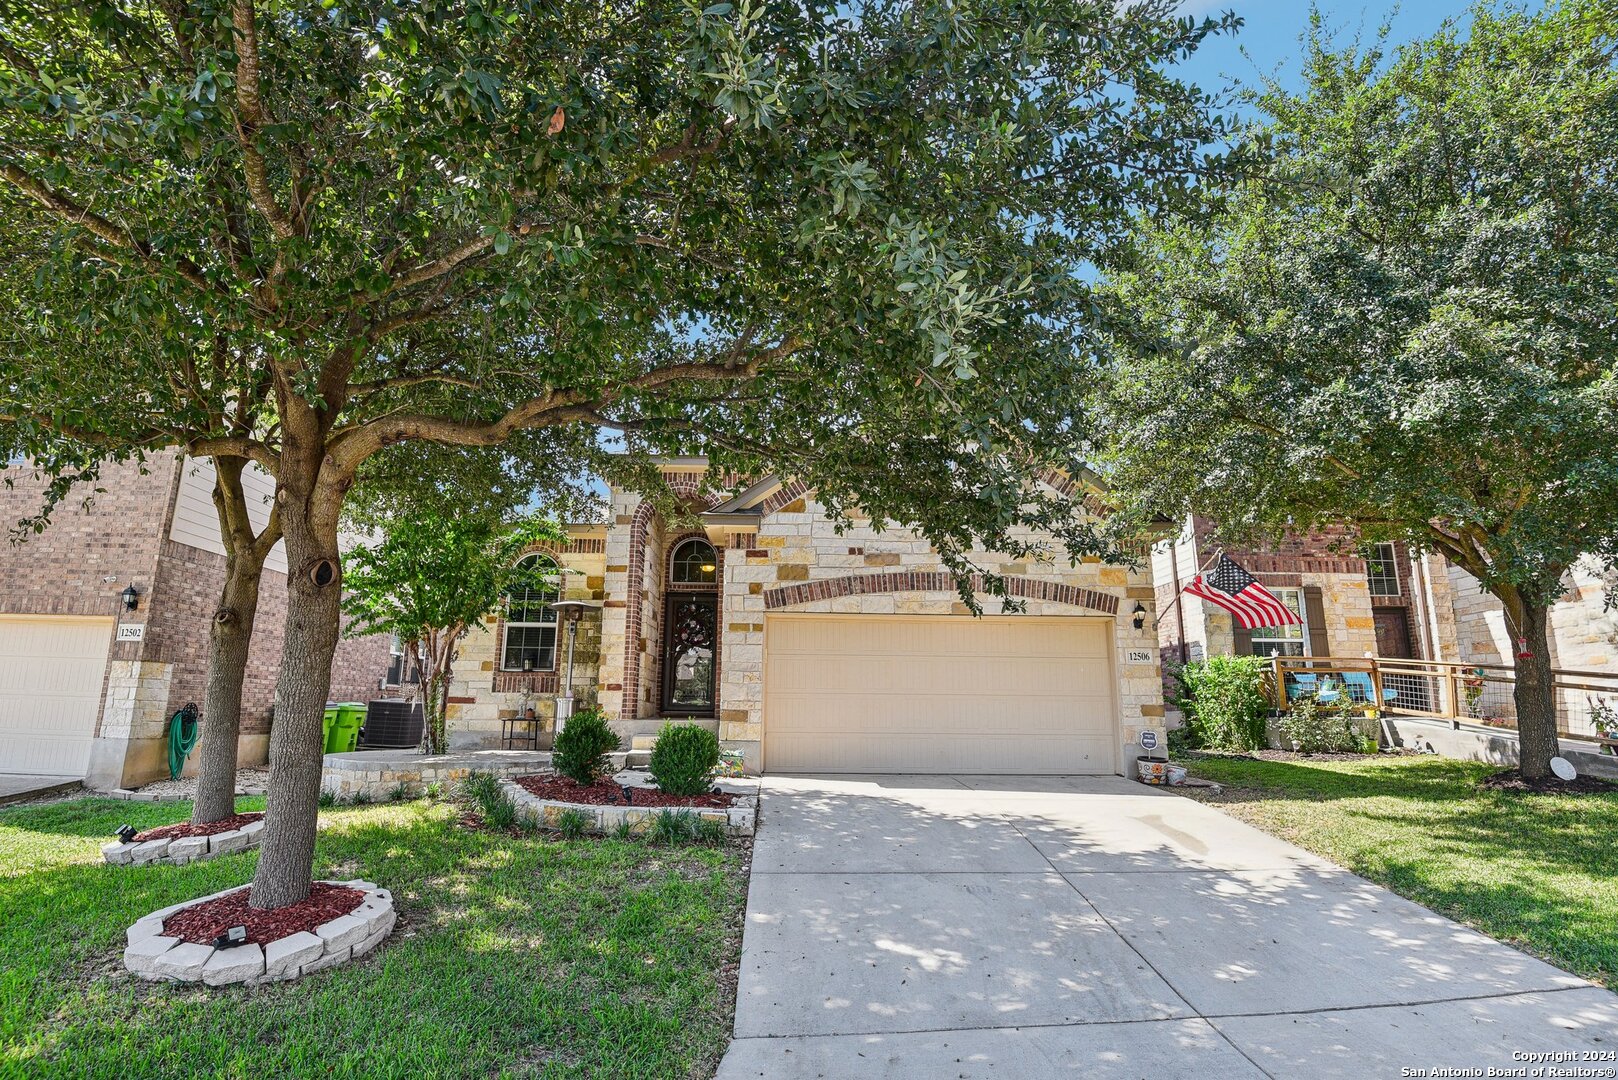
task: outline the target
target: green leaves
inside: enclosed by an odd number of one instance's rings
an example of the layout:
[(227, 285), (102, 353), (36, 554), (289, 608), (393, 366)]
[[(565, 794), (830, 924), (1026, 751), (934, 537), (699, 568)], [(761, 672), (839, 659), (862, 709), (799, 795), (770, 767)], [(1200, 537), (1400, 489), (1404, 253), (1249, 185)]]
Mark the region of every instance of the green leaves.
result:
[(1210, 199), (1206, 225), (1142, 225), (1135, 262), (1112, 280), (1111, 296), (1142, 317), (1137, 327), (1120, 326), (1111, 394), (1113, 465), (1118, 482), (1154, 507), (1215, 513), (1233, 533), (1277, 535), (1347, 519), (1371, 537), (1438, 549), (1490, 587), (1543, 605), (1561, 593), (1561, 572), (1587, 552), (1609, 558), (1618, 537), (1618, 449), (1612, 441), (1618, 326), (1610, 318), (1612, 274), (1618, 263), (1618, 76), (1612, 61), (1618, 18), (1610, 5), (1578, 1), (1536, 15), (1478, 7), (1464, 41), (1453, 28), (1400, 49), (1338, 50), (1318, 34), (1309, 42), (1310, 87), (1296, 96), (1272, 86), (1259, 100), (1273, 119), (1253, 142), (1276, 150), (1270, 178)]

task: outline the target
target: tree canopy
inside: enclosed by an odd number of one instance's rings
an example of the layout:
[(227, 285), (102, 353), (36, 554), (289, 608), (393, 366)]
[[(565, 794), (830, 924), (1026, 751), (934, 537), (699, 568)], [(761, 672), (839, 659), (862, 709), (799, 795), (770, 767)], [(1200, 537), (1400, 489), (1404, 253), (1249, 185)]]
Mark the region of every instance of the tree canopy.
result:
[[(1254, 99), (1268, 119), (1252, 136), (1276, 154), (1267, 175), (1210, 195), (1209, 220), (1140, 228), (1138, 258), (1111, 282), (1114, 296), (1142, 319), (1117, 340), (1109, 409), (1113, 477), (1138, 502), (1173, 511), (1196, 510), (1217, 518), (1230, 536), (1273, 535), (1347, 519), (1369, 540), (1399, 540), (1446, 555), (1501, 598), (1523, 651), (1544, 662), (1544, 608), (1561, 594), (1563, 572), (1581, 555), (1618, 556), (1618, 324), (1611, 299), (1618, 272), (1618, 7), (1604, 0), (1572, 0), (1532, 15), (1514, 9), (1474, 8), (1468, 32), (1450, 24), (1433, 38), (1396, 49), (1336, 47), (1317, 24), (1306, 40), (1306, 88), (1294, 94), (1272, 85)], [(1548, 685), (1535, 710), (1518, 698), (1524, 731), (1549, 702)]]
[(1019, 551), (1018, 521), (1051, 525), (1076, 553), (1107, 550), (1066, 499), (1030, 496), (1029, 479), (1047, 466), (1071, 464), (1086, 443), (1071, 404), (1103, 320), (1084, 272), (1106, 261), (1134, 213), (1172, 213), (1200, 175), (1223, 166), (1206, 148), (1224, 133), (1209, 97), (1165, 69), (1234, 21), (1179, 18), (1173, 0), (880, 0), (867, 4), (674, 3), (619, 7), (591, 3), (184, 0), (149, 6), (102, 0), (84, 5), (10, 5), (0, 23), (0, 214), (9, 223), (0, 289), (17, 301), (0, 398), (13, 443), (42, 446), (61, 436), (114, 453), (161, 445), (256, 461), (275, 475), (290, 570), (287, 626), (271, 750), (270, 816), (252, 902), (273, 908), (303, 897), (313, 850), (319, 727), (340, 614), (339, 513), (365, 462), (401, 442), (495, 446), (530, 428), (617, 429), (631, 453), (707, 453), (721, 472), (789, 472), (813, 484), (828, 503), (919, 526), (957, 568), (972, 543)]

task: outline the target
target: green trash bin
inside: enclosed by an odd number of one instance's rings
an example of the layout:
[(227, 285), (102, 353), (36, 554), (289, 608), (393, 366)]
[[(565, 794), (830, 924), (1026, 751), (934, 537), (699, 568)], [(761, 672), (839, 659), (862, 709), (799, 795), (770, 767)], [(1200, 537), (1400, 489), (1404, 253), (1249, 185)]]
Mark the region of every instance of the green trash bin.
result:
[(330, 752), (333, 730), (337, 720), (340, 706), (329, 702), (323, 713), (323, 752)]
[(350, 752), (356, 750), (360, 727), (366, 718), (367, 706), (363, 702), (347, 702), (328, 707), (328, 712), (335, 712), (335, 720), (326, 741), (325, 750), (328, 753)]

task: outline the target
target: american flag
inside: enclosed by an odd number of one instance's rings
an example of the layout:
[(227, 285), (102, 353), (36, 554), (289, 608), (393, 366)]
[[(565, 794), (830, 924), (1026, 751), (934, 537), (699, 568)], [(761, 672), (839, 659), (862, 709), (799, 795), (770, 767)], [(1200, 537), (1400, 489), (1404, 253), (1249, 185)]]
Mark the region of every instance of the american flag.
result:
[(1231, 612), (1236, 622), (1245, 629), (1301, 624), (1302, 619), (1239, 565), (1221, 553), (1217, 565), (1206, 575), (1199, 574), (1184, 590), (1188, 592)]

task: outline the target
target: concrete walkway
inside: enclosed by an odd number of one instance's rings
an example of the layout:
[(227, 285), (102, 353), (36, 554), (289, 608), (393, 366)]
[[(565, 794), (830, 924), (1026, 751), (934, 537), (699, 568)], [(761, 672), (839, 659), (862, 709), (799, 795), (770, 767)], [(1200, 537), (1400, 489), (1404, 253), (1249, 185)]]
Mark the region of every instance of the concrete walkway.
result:
[(28, 774), (0, 773), (0, 805), (66, 792), (81, 785), (81, 778), (69, 776)]
[[(1514, 1054), (1618, 1052), (1618, 996), (1446, 919), (1212, 808), (1117, 777), (767, 777), (748, 900), (734, 1040), (719, 1071), (720, 1080), (885, 1077), (1399, 1077), (1401, 1070), (1524, 1065)], [(1566, 1062), (1604, 1070), (1614, 1061)]]

